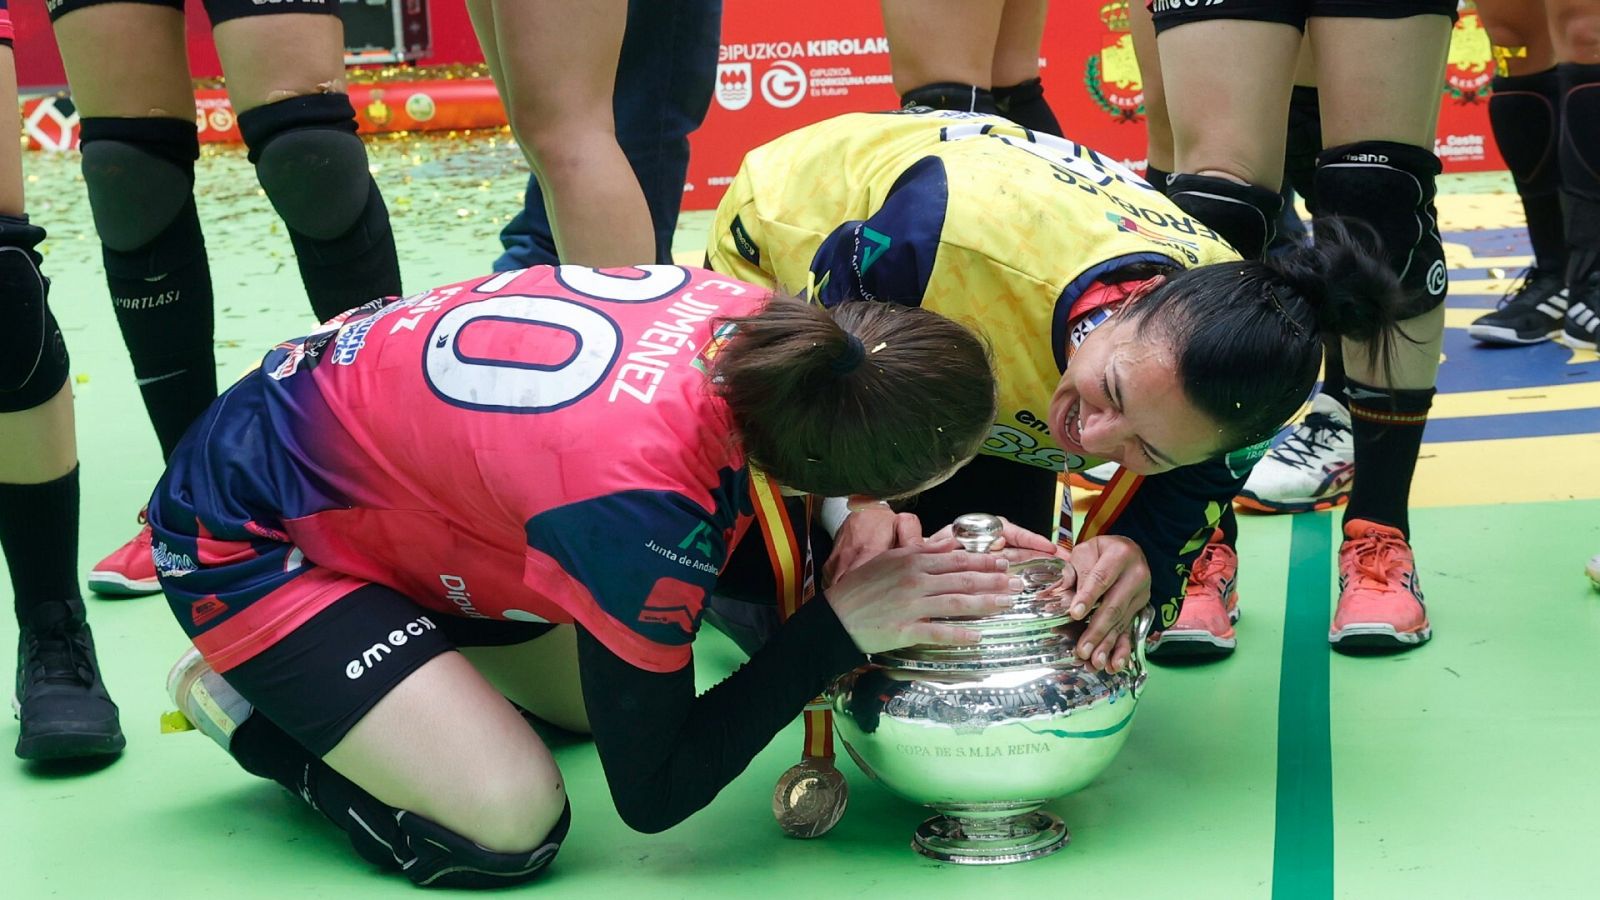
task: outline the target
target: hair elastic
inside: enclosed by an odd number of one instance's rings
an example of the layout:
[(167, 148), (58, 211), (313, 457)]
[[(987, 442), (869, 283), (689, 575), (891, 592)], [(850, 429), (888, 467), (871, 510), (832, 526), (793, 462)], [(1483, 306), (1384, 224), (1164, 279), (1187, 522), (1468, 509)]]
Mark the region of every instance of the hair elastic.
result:
[(859, 368), (865, 357), (865, 348), (863, 342), (853, 334), (847, 332), (844, 348), (840, 352), (830, 363), (830, 369), (835, 375), (842, 376), (847, 375)]
[(1296, 295), (1290, 287), (1281, 284), (1269, 283), (1267, 287), (1268, 298), (1272, 304), (1287, 320), (1296, 335), (1301, 337), (1305, 337), (1305, 330), (1287, 309), (1286, 303), (1292, 300)]

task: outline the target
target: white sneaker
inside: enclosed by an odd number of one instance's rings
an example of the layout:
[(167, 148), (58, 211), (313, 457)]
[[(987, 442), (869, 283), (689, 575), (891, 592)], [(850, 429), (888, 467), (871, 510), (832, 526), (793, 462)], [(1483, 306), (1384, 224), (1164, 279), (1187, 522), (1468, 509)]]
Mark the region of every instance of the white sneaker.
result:
[(1287, 435), (1255, 467), (1237, 498), (1238, 505), (1247, 509), (1269, 513), (1296, 513), (1327, 509), (1347, 502), (1354, 476), (1354, 456), (1350, 412), (1332, 396), (1319, 392), (1313, 399), (1310, 410), (1302, 421), (1289, 427)]
[(206, 663), (197, 648), (190, 646), (174, 665), (167, 678), (167, 691), (180, 712), (195, 728), (205, 734), (225, 750), (229, 749), (232, 734), (253, 712), (253, 706)]
[(1596, 555), (1589, 559), (1586, 566), (1586, 571), (1588, 576), (1596, 589), (1600, 589), (1600, 555)]

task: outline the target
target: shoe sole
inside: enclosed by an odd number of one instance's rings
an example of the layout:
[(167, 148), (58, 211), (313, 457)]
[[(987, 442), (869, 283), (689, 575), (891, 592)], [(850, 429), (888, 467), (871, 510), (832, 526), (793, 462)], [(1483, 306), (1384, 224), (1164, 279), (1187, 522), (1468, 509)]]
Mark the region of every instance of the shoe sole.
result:
[(1593, 351), (1600, 349), (1600, 345), (1595, 342), (1575, 338), (1568, 334), (1563, 333), (1560, 338), (1560, 342), (1567, 347), (1574, 349)]
[[(1160, 640), (1146, 650), (1147, 658), (1157, 661), (1187, 659), (1220, 658), (1230, 655), (1236, 649), (1237, 637), (1224, 638), (1201, 629), (1186, 630), (1162, 632)], [(1236, 605), (1229, 613), (1230, 622), (1236, 625), (1241, 617), (1241, 609)]]
[(1351, 649), (1405, 649), (1418, 646), (1431, 639), (1431, 626), (1426, 625), (1416, 632), (1399, 631), (1388, 623), (1355, 623), (1337, 631), (1330, 631), (1329, 642), (1336, 650)]
[(1266, 500), (1242, 493), (1235, 497), (1235, 506), (1241, 509), (1264, 514), (1295, 514), (1332, 509), (1347, 503), (1351, 494), (1347, 491), (1331, 497), (1318, 499), (1285, 501)]
[(1493, 326), (1470, 325), (1468, 331), (1470, 337), (1482, 343), (1505, 346), (1525, 346), (1546, 342), (1559, 337), (1564, 333), (1559, 329), (1540, 335), (1525, 337), (1510, 329)]
[[(110, 729), (59, 730), (19, 736), (14, 752), (18, 758), (31, 761), (41, 761), (92, 758), (119, 754), (125, 749), (126, 741), (119, 724), (113, 723)], [(14, 695), (11, 703), (14, 715), (20, 719), (20, 704)]]
[(157, 579), (131, 579), (119, 573), (103, 570), (94, 570), (89, 573), (86, 579), (87, 587), (93, 592), (101, 596), (118, 597), (143, 596), (162, 592)]

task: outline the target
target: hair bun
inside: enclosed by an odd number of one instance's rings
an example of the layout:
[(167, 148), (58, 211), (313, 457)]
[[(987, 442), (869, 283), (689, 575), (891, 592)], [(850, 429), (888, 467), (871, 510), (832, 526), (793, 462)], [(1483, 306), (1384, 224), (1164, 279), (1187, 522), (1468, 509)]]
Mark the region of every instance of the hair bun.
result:
[(1314, 243), (1265, 261), (1265, 265), (1313, 307), (1319, 328), (1325, 333), (1360, 341), (1379, 339), (1394, 325), (1402, 298), (1399, 280), (1390, 268), (1379, 236), (1368, 224), (1352, 218), (1323, 217), (1312, 221)]

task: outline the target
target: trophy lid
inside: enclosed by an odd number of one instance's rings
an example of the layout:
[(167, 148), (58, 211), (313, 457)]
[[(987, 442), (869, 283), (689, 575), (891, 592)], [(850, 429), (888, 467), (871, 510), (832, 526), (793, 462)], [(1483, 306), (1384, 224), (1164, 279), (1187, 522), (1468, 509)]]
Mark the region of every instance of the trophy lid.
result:
[[(1069, 621), (1064, 605), (1068, 592), (1063, 582), (1066, 562), (1056, 557), (1040, 557), (1009, 564), (1009, 573), (1023, 580), (1023, 589), (1012, 596), (1012, 608), (1004, 612), (978, 617), (950, 617), (938, 620), (961, 624), (979, 631), (985, 642), (1032, 634), (1057, 627)], [(1001, 539), (1003, 523), (999, 517), (987, 514), (974, 513), (960, 516), (953, 525), (954, 537), (970, 552), (991, 552)]]

